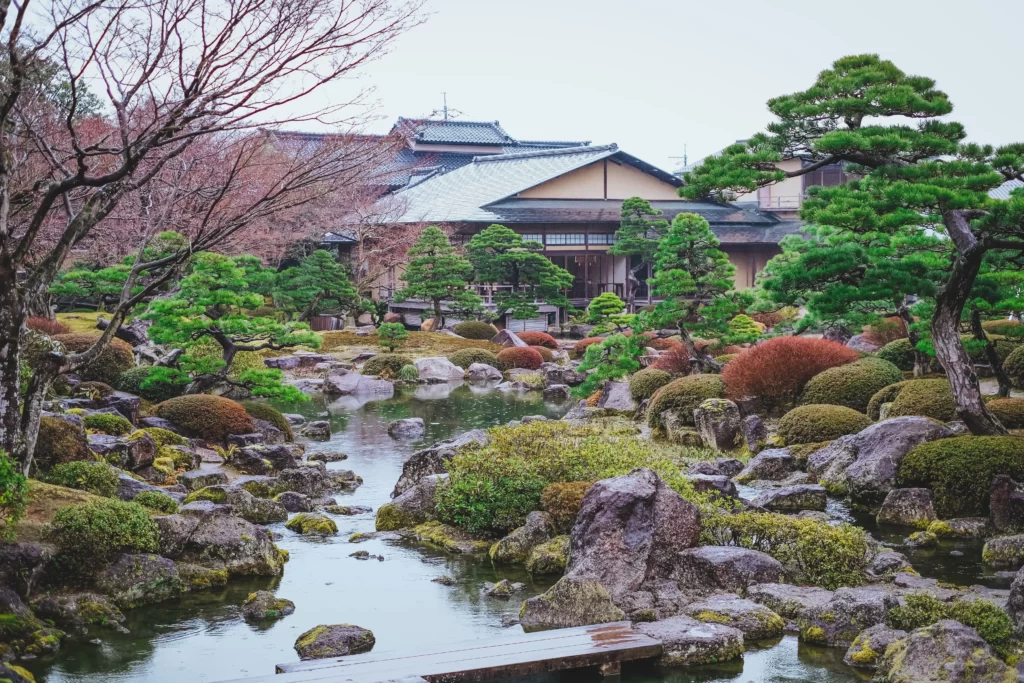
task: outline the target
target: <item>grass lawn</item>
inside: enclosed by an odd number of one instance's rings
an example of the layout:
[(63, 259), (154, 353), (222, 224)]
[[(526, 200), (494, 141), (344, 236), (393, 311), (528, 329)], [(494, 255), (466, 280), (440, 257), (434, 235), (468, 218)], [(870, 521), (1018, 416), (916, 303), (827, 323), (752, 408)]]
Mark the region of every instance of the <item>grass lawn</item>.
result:
[(73, 333), (92, 333), (99, 334), (100, 332), (96, 327), (98, 317), (103, 316), (109, 318), (109, 314), (94, 312), (79, 312), (77, 313), (60, 313), (56, 314), (57, 320), (69, 326)]
[[(414, 358), (449, 355), (457, 351), (468, 348), (480, 348), (496, 353), (504, 347), (485, 340), (469, 340), (446, 335), (427, 332), (409, 332), (408, 338), (401, 343), (395, 352)], [(367, 351), (380, 353), (384, 351), (377, 343), (375, 336), (362, 336), (346, 331), (322, 332), (323, 344), (320, 350), (325, 353), (356, 355), (361, 352)]]
[(42, 539), (46, 525), (52, 521), (57, 511), (63, 508), (86, 503), (99, 499), (99, 496), (83, 491), (52, 485), (36, 480), (28, 480), (29, 490), (25, 516), (13, 526), (14, 534), (18, 541), (38, 541)]

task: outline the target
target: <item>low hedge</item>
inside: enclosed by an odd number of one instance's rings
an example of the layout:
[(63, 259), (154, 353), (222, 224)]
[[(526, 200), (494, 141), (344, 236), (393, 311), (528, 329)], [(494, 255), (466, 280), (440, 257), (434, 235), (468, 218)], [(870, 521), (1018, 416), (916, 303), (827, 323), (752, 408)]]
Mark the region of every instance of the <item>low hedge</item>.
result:
[(845, 435), (859, 432), (871, 425), (872, 421), (862, 413), (844, 406), (823, 404), (811, 404), (797, 407), (785, 414), (779, 422), (778, 433), (786, 445), (816, 443), (833, 440)]
[(1018, 481), (1024, 479), (1024, 437), (1012, 436), (962, 436), (934, 441), (917, 446), (904, 457), (900, 465), (898, 481), (901, 486), (928, 488), (932, 490), (936, 514), (942, 519), (957, 517), (988, 516), (991, 484), (996, 475), (1006, 474)]
[(630, 393), (634, 400), (641, 401), (651, 397), (657, 390), (669, 383), (672, 379), (671, 375), (665, 371), (652, 368), (646, 368), (632, 375), (629, 380)]
[(558, 350), (560, 347), (556, 339), (547, 333), (538, 331), (523, 331), (525, 332), (516, 333), (519, 338), (529, 346), (538, 346), (545, 347), (552, 350)]
[(551, 349), (543, 346), (532, 345), (529, 348), (536, 350), (541, 356), (544, 362), (554, 362), (554, 355)]
[(528, 347), (510, 347), (502, 350), (496, 356), (502, 370), (506, 370), (517, 368), (534, 370), (539, 369), (544, 360), (540, 353), (535, 349)]
[(159, 547), (159, 530), (144, 506), (134, 502), (126, 502), (111, 498), (104, 498), (86, 504), (68, 507), (58, 510), (48, 531), (48, 538), (56, 545), (60, 555), (72, 559), (77, 568), (100, 568), (123, 553), (155, 553)]
[(664, 425), (661, 419), (661, 413), (670, 410), (677, 412), (686, 424), (693, 425), (693, 411), (703, 401), (709, 398), (723, 398), (726, 386), (719, 375), (699, 374), (684, 377), (671, 381), (654, 392), (647, 409), (648, 423), (652, 428), (663, 429)]
[(152, 366), (138, 366), (121, 374), (115, 385), (117, 389), (135, 395), (152, 402), (158, 403), (180, 395), (183, 389), (182, 385), (166, 382), (161, 382), (146, 387), (142, 386), (152, 370)]
[(1003, 366), (1004, 371), (1008, 374), (1014, 385), (1019, 388), (1024, 388), (1024, 345), (1021, 345), (1010, 353), (1004, 361)]
[(923, 416), (946, 422), (958, 418), (950, 384), (946, 379), (921, 379), (898, 382), (882, 389), (873, 396), (868, 404), (867, 413), (873, 419), (880, 419), (881, 406), (886, 403), (891, 403), (886, 418), (905, 416)]
[(243, 406), (236, 402), (219, 396), (199, 394), (173, 398), (158, 405), (155, 411), (157, 416), (166, 419), (186, 433), (216, 443), (224, 443), (230, 434), (248, 434), (253, 432), (254, 426), (251, 419)]
[(1000, 421), (1007, 429), (1024, 429), (1024, 398), (1000, 398), (988, 402), (987, 407)]
[(498, 360), (496, 354), (484, 349), (478, 349), (470, 348), (458, 351), (448, 356), (448, 360), (455, 365), (464, 369), (468, 369), (470, 365), (476, 363), (488, 365), (501, 370), (501, 365)]
[(84, 416), (83, 421), (86, 429), (100, 432), (114, 436), (121, 436), (131, 433), (134, 429), (132, 423), (121, 415), (110, 413), (93, 413)]
[(117, 470), (104, 462), (94, 461), (76, 461), (56, 465), (42, 478), (46, 483), (85, 491), (104, 497), (109, 497), (114, 495), (118, 487), (119, 475)]
[(294, 440), (294, 435), (291, 425), (285, 416), (279, 410), (264, 402), (252, 400), (240, 401), (240, 403), (248, 415), (252, 418), (268, 422), (281, 431), (289, 442)]
[(389, 378), (397, 378), (403, 366), (413, 364), (411, 359), (403, 355), (392, 353), (384, 353), (375, 356), (366, 361), (361, 371), (365, 375), (381, 376)]
[(489, 340), (499, 333), (497, 329), (494, 325), (481, 321), (466, 321), (456, 324), (453, 328), (456, 334), (467, 339), (482, 340)]
[(868, 357), (857, 361), (828, 369), (816, 375), (806, 384), (800, 399), (800, 404), (827, 404), (844, 406), (862, 412), (866, 412), (871, 398), (882, 389), (903, 380), (903, 374), (896, 365), (880, 358)]
[[(82, 380), (89, 381), (98, 381), (113, 385), (123, 373), (135, 366), (133, 347), (127, 343), (117, 338), (111, 340), (97, 358), (81, 369), (78, 373)], [(100, 335), (86, 334), (63, 334), (52, 337), (61, 344), (68, 353), (78, 353), (86, 351), (94, 345)]]
[(561, 482), (550, 484), (542, 490), (540, 498), (540, 508), (549, 515), (559, 533), (568, 533), (574, 524), (582, 505), (583, 498), (594, 482), (574, 481), (576, 482)]

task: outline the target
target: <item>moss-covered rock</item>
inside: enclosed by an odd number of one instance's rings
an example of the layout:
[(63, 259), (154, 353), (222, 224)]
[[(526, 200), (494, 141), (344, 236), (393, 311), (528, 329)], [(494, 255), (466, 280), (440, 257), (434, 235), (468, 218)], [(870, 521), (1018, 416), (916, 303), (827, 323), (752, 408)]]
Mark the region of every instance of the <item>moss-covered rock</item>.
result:
[(879, 358), (868, 357), (848, 364), (828, 369), (812, 378), (805, 386), (800, 400), (801, 404), (827, 404), (844, 406), (863, 413), (867, 411), (868, 403), (875, 394), (887, 386), (902, 381), (903, 377), (899, 368), (890, 362)]
[(182, 585), (174, 562), (158, 555), (148, 554), (129, 554), (125, 553), (95, 576), (96, 588), (108, 596), (120, 607), (129, 609), (177, 598), (182, 591)]
[(432, 521), (414, 527), (410, 532), (413, 538), (439, 546), (449, 552), (460, 554), (474, 554), (488, 552), (493, 543), (493, 539), (470, 533), (456, 527), (445, 524), (438, 521)]
[(43, 595), (33, 600), (31, 606), (37, 617), (48, 620), (57, 626), (67, 629), (74, 629), (91, 626), (112, 626), (125, 620), (123, 613), (104, 596), (96, 593), (84, 592), (80, 593), (58, 593)]
[(490, 548), (489, 555), (492, 562), (508, 564), (515, 563), (525, 563), (532, 550), (539, 545), (551, 539), (554, 534), (554, 529), (551, 519), (546, 512), (532, 512), (527, 517), (525, 524), (497, 542)]
[(249, 594), (243, 604), (241, 610), (243, 617), (246, 621), (266, 621), (280, 619), (295, 612), (295, 605), (292, 601), (276, 597), (272, 592), (260, 590)]
[[(666, 619), (645, 623), (634, 623), (634, 629), (657, 640), (662, 643), (663, 650), (657, 664), (666, 667), (678, 667), (708, 664), (718, 664), (736, 659), (742, 656), (744, 649), (743, 634), (738, 629), (712, 622), (700, 622), (688, 616), (677, 616)], [(631, 615), (635, 622), (635, 614)]]
[(649, 425), (656, 429), (664, 429), (665, 425), (661, 414), (668, 412), (677, 417), (682, 424), (693, 426), (693, 410), (706, 399), (724, 397), (725, 385), (718, 375), (699, 374), (679, 378), (663, 386), (652, 394), (647, 411)]
[(337, 526), (333, 520), (323, 515), (316, 513), (300, 513), (289, 519), (285, 526), (290, 530), (304, 535), (323, 536), (327, 536), (336, 535), (338, 531)]
[(228, 583), (229, 574), (226, 569), (214, 569), (191, 563), (180, 563), (176, 565), (183, 591), (190, 592), (201, 591), (224, 586)]
[(834, 440), (848, 434), (854, 434), (870, 426), (872, 422), (867, 416), (851, 408), (837, 405), (812, 404), (797, 407), (785, 414), (779, 423), (778, 433), (787, 445), (815, 443)]
[(777, 637), (781, 635), (785, 626), (785, 620), (770, 609), (753, 601), (739, 598), (733, 595), (716, 595), (688, 605), (685, 613), (698, 621), (729, 626), (741, 631), (747, 640), (763, 640)]
[(73, 416), (43, 416), (40, 420), (40, 424), (34, 454), (34, 464), (39, 471), (46, 472), (59, 463), (88, 460), (93, 460), (88, 444), (86, 432), (81, 420)]
[(340, 624), (338, 625), (319, 625), (300, 635), (295, 643), (294, 648), (302, 660), (307, 660), (339, 657), (369, 652), (375, 644), (375, 637), (371, 631), (351, 624)]
[(563, 574), (567, 565), (570, 547), (570, 536), (562, 535), (534, 547), (530, 552), (526, 560), (526, 569), (532, 576), (545, 575), (558, 575)]
[(619, 621), (625, 619), (625, 613), (615, 605), (606, 588), (597, 580), (563, 577), (553, 587), (543, 594), (526, 600), (520, 612), (520, 622), (524, 631), (531, 632), (553, 629), (566, 628)]
[(858, 634), (844, 656), (844, 663), (851, 667), (872, 670), (876, 669), (879, 661), (889, 645), (907, 636), (906, 630), (894, 629), (884, 624), (878, 624)]

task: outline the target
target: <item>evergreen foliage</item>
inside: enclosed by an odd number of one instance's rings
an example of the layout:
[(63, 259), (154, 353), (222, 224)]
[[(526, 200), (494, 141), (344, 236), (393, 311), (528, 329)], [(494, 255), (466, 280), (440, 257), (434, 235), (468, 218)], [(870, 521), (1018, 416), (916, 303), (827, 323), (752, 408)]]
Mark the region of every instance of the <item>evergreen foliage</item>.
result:
[(393, 353), (396, 348), (400, 346), (401, 342), (408, 338), (408, 332), (402, 323), (383, 323), (377, 328), (378, 342), (382, 348), (386, 349), (389, 353)]
[[(358, 297), (354, 287), (349, 280), (347, 271), (329, 251), (318, 250), (301, 259), (298, 266), (289, 268), (276, 275), (272, 291), (277, 306), (285, 311), (298, 312), (298, 320), (305, 321), (324, 310), (346, 311), (355, 306)], [(254, 285), (250, 280), (250, 289)]]
[(621, 334), (613, 334), (600, 342), (587, 347), (582, 362), (577, 368), (577, 372), (586, 373), (591, 370), (583, 383), (572, 390), (576, 398), (583, 398), (600, 388), (605, 381), (618, 379), (638, 371), (641, 367), (639, 357), (644, 354), (646, 346), (646, 337), (637, 333), (629, 336)]
[(423, 231), (417, 243), (408, 250), (409, 263), (401, 278), (407, 285), (396, 293), (395, 300), (400, 302), (410, 299), (418, 299), (432, 302), (436, 330), (443, 328), (444, 315), (442, 305), (447, 303), (447, 308), (461, 317), (469, 317), (480, 313), (482, 301), (478, 294), (466, 288), (473, 273), (473, 265), (450, 244), (447, 235), (438, 227), (430, 226)]
[(656, 217), (663, 215), (661, 211), (653, 208), (649, 202), (639, 197), (630, 197), (623, 201), (621, 212), (620, 226), (615, 234), (616, 240), (609, 248), (608, 253), (629, 257), (630, 262), (629, 277), (633, 284), (629, 289), (629, 302), (631, 311), (635, 293), (640, 284), (639, 275), (646, 275), (647, 269), (654, 265), (659, 242), (669, 230), (669, 221)]
[(489, 340), (498, 334), (498, 330), (490, 323), (482, 321), (467, 321), (456, 324), (454, 328), (455, 333), (467, 339), (482, 340)]

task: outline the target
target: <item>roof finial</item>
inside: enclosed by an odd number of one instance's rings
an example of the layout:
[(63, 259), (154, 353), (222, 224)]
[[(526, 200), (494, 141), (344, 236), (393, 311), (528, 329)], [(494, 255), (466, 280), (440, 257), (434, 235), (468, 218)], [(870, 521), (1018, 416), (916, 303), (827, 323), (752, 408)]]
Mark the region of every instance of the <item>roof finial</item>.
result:
[(429, 117), (433, 118), (440, 114), (445, 122), (451, 118), (455, 118), (463, 114), (461, 111), (453, 108), (449, 110), (447, 103), (447, 93), (442, 91), (443, 101), (443, 108), (440, 110), (434, 110)]

